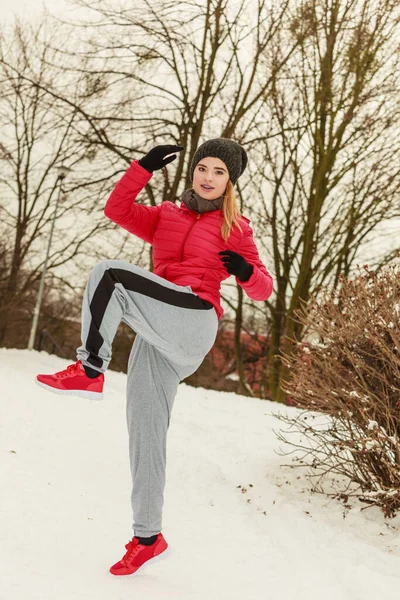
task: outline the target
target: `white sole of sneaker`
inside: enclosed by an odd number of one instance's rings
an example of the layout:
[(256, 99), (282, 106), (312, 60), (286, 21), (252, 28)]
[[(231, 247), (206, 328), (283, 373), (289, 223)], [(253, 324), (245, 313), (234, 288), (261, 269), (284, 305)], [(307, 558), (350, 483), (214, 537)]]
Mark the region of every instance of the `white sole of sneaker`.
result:
[(54, 393), (62, 395), (71, 395), (93, 400), (102, 400), (103, 397), (103, 393), (97, 392), (93, 392), (81, 390), (60, 390), (47, 385), (41, 382), (35, 377), (35, 382), (40, 386)]
[[(172, 553), (169, 546), (162, 553), (150, 559), (140, 567), (133, 573), (126, 575), (122, 575), (125, 577), (131, 577), (136, 575), (141, 572), (143, 568), (150, 564), (153, 564), (171, 555)], [(116, 575), (119, 576), (123, 576), (121, 575)]]

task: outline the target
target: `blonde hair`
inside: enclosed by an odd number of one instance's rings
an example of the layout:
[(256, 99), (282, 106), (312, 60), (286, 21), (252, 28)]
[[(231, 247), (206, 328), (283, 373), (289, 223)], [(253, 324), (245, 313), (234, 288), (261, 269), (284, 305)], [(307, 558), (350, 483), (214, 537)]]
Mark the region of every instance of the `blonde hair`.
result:
[(239, 220), (241, 216), (237, 199), (234, 191), (234, 187), (230, 179), (225, 190), (223, 205), (222, 209), (223, 213), (224, 220), (221, 229), (221, 235), (225, 242), (226, 242), (230, 234), (233, 227), (236, 226), (243, 234), (243, 231), (240, 225)]

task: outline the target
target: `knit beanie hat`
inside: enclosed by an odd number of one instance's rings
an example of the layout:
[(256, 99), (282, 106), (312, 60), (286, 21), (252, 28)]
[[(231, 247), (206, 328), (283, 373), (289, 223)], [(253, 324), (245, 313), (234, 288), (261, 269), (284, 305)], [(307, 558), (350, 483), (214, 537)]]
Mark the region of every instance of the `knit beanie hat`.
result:
[(193, 157), (190, 168), (190, 177), (192, 182), (193, 180), (195, 166), (204, 158), (209, 157), (215, 157), (221, 159), (227, 167), (232, 184), (235, 185), (238, 179), (245, 170), (248, 160), (246, 152), (242, 146), (228, 138), (215, 138), (207, 141), (200, 145), (196, 151)]

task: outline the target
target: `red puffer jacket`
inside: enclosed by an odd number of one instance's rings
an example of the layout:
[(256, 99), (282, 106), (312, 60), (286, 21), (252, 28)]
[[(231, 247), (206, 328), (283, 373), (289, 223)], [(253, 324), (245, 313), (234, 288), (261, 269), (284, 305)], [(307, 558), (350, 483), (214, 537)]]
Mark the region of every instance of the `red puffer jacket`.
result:
[(191, 211), (182, 201), (179, 206), (170, 201), (165, 201), (157, 206), (146, 206), (133, 202), (153, 176), (134, 160), (127, 171), (116, 185), (109, 198), (104, 209), (104, 214), (111, 220), (153, 246), (153, 257), (154, 273), (180, 286), (190, 286), (194, 293), (213, 304), (220, 320), (224, 312), (220, 302), (220, 283), (230, 276), (220, 258), (217, 252), (228, 249), (240, 253), (253, 267), (253, 273), (248, 281), (242, 282), (236, 278), (237, 282), (252, 300), (263, 301), (270, 297), (273, 287), (273, 279), (261, 261), (253, 238), (249, 219), (242, 216), (240, 223), (244, 234), (236, 227), (233, 228), (227, 242), (223, 240), (221, 233), (223, 218), (221, 209), (201, 214)]

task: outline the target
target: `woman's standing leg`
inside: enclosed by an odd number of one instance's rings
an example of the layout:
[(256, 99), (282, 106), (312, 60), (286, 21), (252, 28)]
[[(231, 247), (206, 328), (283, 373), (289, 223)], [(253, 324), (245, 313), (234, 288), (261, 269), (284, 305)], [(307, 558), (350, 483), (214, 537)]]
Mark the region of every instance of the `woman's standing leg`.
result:
[(134, 535), (141, 537), (151, 537), (162, 531), (162, 513), (166, 475), (166, 451), (167, 435), (172, 409), (179, 383), (179, 377), (166, 358), (141, 337), (137, 335), (129, 358), (127, 389), (127, 421), (129, 436), (129, 446), (132, 481), (132, 493), (131, 498), (134, 521)]

